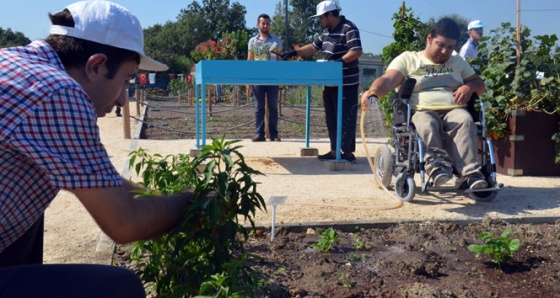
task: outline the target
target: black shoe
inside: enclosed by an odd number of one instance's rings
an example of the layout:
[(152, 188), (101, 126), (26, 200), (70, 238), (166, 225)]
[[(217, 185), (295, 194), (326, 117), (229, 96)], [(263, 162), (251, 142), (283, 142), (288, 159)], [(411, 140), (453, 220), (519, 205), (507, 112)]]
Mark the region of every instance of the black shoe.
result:
[(257, 134), (252, 140), (252, 142), (261, 142), (266, 141), (266, 138), (264, 136)]
[(271, 141), (281, 142), (279, 141), (281, 141), (280, 137), (276, 136), (277, 137), (273, 137), (269, 140)]
[(341, 157), (343, 159), (351, 163), (356, 163), (357, 161), (353, 153), (343, 153)]
[(452, 177), (447, 174), (444, 170), (440, 169), (436, 169), (431, 175), (433, 178), (434, 176), (433, 181), (434, 187), (440, 187), (450, 181)]
[(474, 175), (470, 175), (467, 179), (467, 183), (470, 189), (483, 189), (488, 187), (488, 183), (487, 182), (482, 175), (478, 174), (472, 174)]
[(117, 112), (116, 117), (122, 117), (122, 116), (119, 112), (118, 114)]
[(322, 155), (318, 155), (317, 158), (320, 160), (335, 160), (336, 158), (336, 156), (329, 151), (328, 153)]

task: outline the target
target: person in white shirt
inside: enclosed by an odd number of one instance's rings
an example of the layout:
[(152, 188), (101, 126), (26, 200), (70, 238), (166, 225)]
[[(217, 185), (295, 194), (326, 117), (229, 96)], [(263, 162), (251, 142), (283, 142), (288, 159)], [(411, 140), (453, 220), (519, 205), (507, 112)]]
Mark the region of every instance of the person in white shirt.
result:
[(472, 59), (478, 57), (478, 52), (477, 48), (480, 40), (483, 36), (483, 28), (484, 26), (480, 20), (476, 20), (468, 23), (468, 30), (469, 38), (465, 44), (461, 47), (459, 54), (460, 56), (466, 59)]

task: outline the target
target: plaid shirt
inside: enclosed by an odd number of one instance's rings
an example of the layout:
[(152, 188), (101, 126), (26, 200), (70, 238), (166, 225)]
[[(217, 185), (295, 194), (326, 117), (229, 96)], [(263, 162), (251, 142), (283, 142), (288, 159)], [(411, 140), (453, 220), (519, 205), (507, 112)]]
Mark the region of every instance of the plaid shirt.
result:
[(100, 140), (95, 109), (89, 97), (80, 85), (67, 74), (59, 58), (50, 46), (43, 41), (37, 41), (27, 46), (1, 49), (0, 56), (0, 252), (17, 239), (41, 216), (60, 189), (122, 187), (122, 180), (112, 164)]

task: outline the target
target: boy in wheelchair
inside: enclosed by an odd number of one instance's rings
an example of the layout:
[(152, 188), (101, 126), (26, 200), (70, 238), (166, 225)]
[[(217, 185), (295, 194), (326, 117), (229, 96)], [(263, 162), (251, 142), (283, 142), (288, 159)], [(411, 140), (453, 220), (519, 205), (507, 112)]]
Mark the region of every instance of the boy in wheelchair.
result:
[(413, 111), (412, 121), (420, 138), (425, 145), (425, 170), (436, 188), (446, 184), (451, 178), (454, 170), (471, 190), (488, 188), (488, 184), (480, 170), (481, 166), (478, 161), (477, 148), (477, 129), (466, 107), (473, 94), (482, 95), (485, 90), (485, 84), (468, 63), (453, 50), (460, 35), (460, 29), (452, 19), (444, 18), (436, 23), (427, 38), (425, 50), (418, 52), (404, 52), (392, 61), (384, 74), (373, 82), (368, 91), (362, 95), (361, 102), (364, 107), (368, 106), (368, 98), (384, 96), (401, 85), (407, 77), (415, 79), (416, 83), (410, 101)]

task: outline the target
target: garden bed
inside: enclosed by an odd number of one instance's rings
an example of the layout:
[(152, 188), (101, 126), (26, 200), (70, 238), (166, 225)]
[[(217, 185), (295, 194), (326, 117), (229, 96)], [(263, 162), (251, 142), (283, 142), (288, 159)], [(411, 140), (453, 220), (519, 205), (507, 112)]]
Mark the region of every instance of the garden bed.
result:
[[(272, 242), (268, 230), (252, 236), (246, 244), (247, 251), (261, 257), (253, 265), (268, 283), (259, 297), (532, 297), (555, 297), (560, 291), (560, 249), (558, 245), (560, 238), (560, 224), (508, 224), (504, 222), (487, 218), (480, 223), (463, 226), (457, 224), (433, 222), (417, 223), (404, 223), (384, 228), (356, 229), (352, 231), (337, 230), (339, 242), (334, 244), (328, 253), (312, 247), (321, 237), (313, 228), (306, 232), (291, 232), (282, 228), (278, 232)], [(521, 240), (521, 247), (510, 262), (497, 266), (486, 254), (479, 259), (466, 247), (470, 244), (482, 244), (477, 235), (483, 232), (489, 232), (498, 237), (506, 228), (511, 230), (510, 238)], [(137, 265), (128, 259), (128, 246), (118, 246), (115, 256), (116, 265), (134, 269)]]

